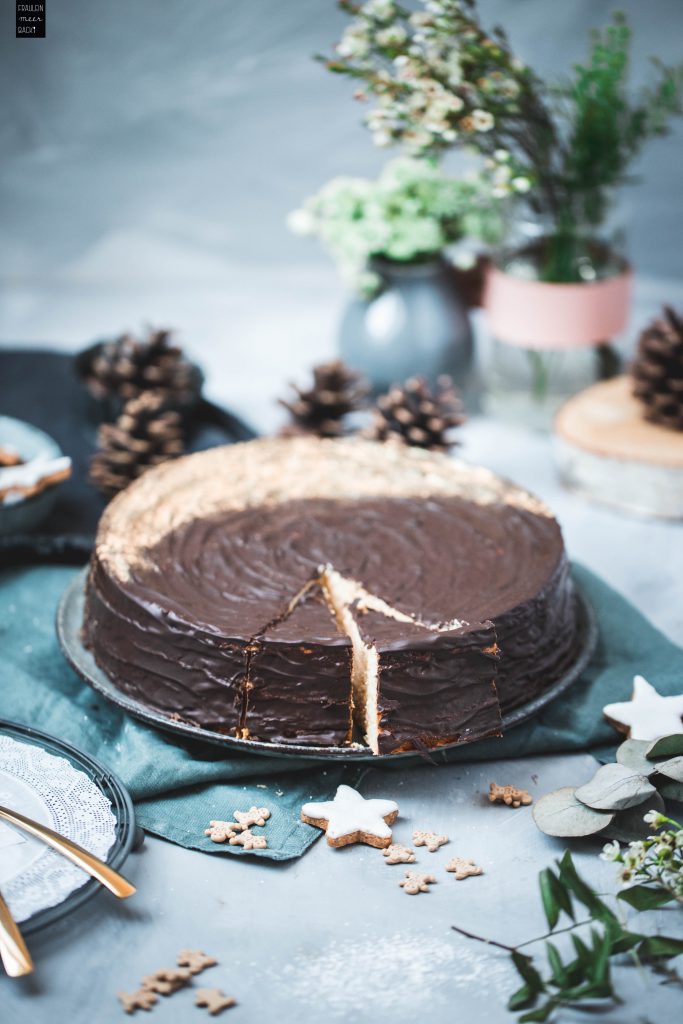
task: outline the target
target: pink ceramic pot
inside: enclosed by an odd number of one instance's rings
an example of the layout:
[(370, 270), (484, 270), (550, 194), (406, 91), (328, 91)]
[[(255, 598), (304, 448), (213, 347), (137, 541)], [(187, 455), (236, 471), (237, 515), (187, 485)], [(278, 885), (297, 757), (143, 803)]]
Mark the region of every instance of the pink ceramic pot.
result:
[(526, 280), (503, 272), (494, 266), (488, 266), (483, 302), (492, 336), (500, 340), (523, 348), (556, 350), (595, 345), (612, 339), (626, 328), (630, 306), (633, 274), (629, 267), (617, 275), (599, 281), (576, 284), (560, 284)]

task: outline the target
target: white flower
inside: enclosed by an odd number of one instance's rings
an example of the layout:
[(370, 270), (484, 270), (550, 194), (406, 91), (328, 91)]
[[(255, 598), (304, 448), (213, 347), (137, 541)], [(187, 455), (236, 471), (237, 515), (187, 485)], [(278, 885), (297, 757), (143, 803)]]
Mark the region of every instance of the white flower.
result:
[(375, 37), (378, 45), (382, 47), (394, 47), (399, 46), (407, 40), (407, 34), (404, 29), (399, 26), (387, 28), (378, 32)]
[(372, 138), (375, 145), (382, 148), (390, 146), (392, 143), (392, 134), (383, 128), (381, 128), (372, 132)]
[(291, 212), (287, 217), (287, 225), (290, 231), (297, 235), (305, 237), (312, 236), (315, 231), (315, 220), (311, 213), (305, 209), (301, 208)]
[(396, 12), (395, 4), (390, 0), (370, 0), (363, 6), (362, 11), (365, 15), (381, 22), (388, 22), (395, 16)]
[(601, 859), (608, 861), (616, 861), (620, 854), (620, 843), (614, 840), (604, 846), (600, 855)]
[(659, 827), (666, 823), (667, 818), (659, 812), (651, 810), (644, 815), (643, 819), (645, 823)]
[(523, 176), (518, 176), (513, 178), (511, 184), (515, 192), (522, 194), (527, 193), (531, 187), (531, 183), (529, 179)]
[(506, 149), (499, 148), (494, 151), (493, 156), (494, 160), (500, 163), (505, 163), (509, 161), (510, 157), (510, 153)]
[(349, 59), (358, 59), (367, 56), (370, 50), (368, 35), (364, 27), (359, 24), (352, 24), (345, 31), (340, 41), (336, 47), (336, 51), (342, 58)]
[(626, 866), (631, 869), (635, 869), (642, 866), (646, 858), (646, 850), (643, 842), (631, 842), (623, 855), (623, 861)]
[(479, 109), (472, 110), (471, 117), (472, 123), (474, 130), (481, 132), (489, 131), (493, 128), (495, 123), (493, 115), (490, 112)]

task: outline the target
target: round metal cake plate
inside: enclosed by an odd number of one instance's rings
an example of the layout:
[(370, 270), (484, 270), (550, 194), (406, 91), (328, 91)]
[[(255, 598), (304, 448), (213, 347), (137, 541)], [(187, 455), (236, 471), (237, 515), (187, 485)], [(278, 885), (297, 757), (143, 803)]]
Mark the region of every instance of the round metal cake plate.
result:
[[(171, 719), (124, 694), (106, 675), (83, 644), (82, 637), (87, 569), (83, 569), (74, 579), (62, 596), (57, 610), (56, 625), (59, 642), (66, 659), (81, 678), (106, 699), (147, 724), (187, 739), (214, 744), (236, 752), (281, 757), (327, 760), (364, 761), (395, 760), (400, 757), (414, 758), (421, 755), (414, 751), (375, 756), (366, 746), (329, 747), (276, 743), (240, 739)], [(580, 646), (574, 663), (561, 677), (537, 697), (505, 714), (501, 720), (504, 733), (528, 720), (565, 691), (578, 680), (590, 661), (597, 642), (598, 630), (594, 613), (588, 602), (579, 593), (579, 618)], [(441, 751), (464, 744), (454, 743), (437, 748)]]
[[(143, 838), (143, 833), (136, 824), (134, 808), (130, 795), (120, 779), (96, 759), (58, 738), (20, 723), (0, 719), (0, 734), (10, 736), (20, 742), (36, 745), (54, 755), (66, 759), (91, 780), (110, 802), (112, 812), (116, 819), (116, 837), (106, 859), (107, 864), (115, 870), (120, 870), (131, 850), (139, 848)], [(83, 885), (73, 891), (59, 904), (37, 912), (21, 924), (22, 934), (28, 936), (40, 930), (79, 908), (104, 887), (95, 878), (88, 878)]]

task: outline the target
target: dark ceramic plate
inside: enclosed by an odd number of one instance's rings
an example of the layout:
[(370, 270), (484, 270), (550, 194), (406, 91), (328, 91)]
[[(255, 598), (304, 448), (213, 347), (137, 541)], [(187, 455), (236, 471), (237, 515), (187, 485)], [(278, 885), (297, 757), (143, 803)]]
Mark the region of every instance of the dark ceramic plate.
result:
[[(94, 690), (135, 717), (148, 724), (183, 737), (213, 743), (229, 750), (274, 756), (302, 758), (376, 761), (380, 758), (394, 760), (399, 757), (416, 757), (415, 752), (374, 756), (367, 746), (335, 747), (283, 744), (240, 739), (173, 720), (135, 700), (120, 691), (96, 663), (92, 655), (84, 646), (81, 638), (84, 610), (84, 595), (87, 570), (82, 570), (75, 578), (62, 596), (57, 612), (56, 625), (58, 638), (64, 655), (73, 668)], [(575, 662), (562, 677), (535, 699), (507, 713), (503, 718), (503, 731), (514, 728), (533, 716), (578, 680), (591, 659), (598, 637), (597, 623), (590, 604), (579, 594), (580, 644)], [(461, 744), (455, 743), (438, 748), (444, 750)]]
[[(136, 824), (134, 810), (130, 795), (119, 778), (97, 761), (64, 741), (24, 725), (0, 719), (0, 735), (9, 736), (20, 742), (35, 745), (53, 755), (64, 758), (87, 776), (108, 799), (117, 823), (115, 840), (107, 856), (107, 863), (115, 870), (120, 869), (131, 851), (141, 845), (144, 835)], [(49, 925), (78, 908), (103, 888), (96, 879), (89, 878), (81, 887), (75, 890), (59, 904), (36, 913), (21, 923), (22, 934), (29, 935)]]

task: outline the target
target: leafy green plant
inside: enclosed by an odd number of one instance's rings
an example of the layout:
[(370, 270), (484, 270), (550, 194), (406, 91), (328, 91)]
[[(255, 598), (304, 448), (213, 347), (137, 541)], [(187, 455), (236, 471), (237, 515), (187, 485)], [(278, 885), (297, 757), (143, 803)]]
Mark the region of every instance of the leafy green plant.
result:
[[(475, 0), (423, 0), (415, 11), (391, 0), (368, 0), (363, 4), (342, 0), (340, 5), (352, 18), (332, 58), (322, 58), (330, 71), (349, 76), (361, 85), (355, 96), (369, 105), (365, 121), (377, 146), (403, 145), (413, 155), (437, 155), (453, 148), (472, 147), (481, 153), (497, 194), (523, 197), (534, 211), (545, 216), (552, 225), (536, 255), (542, 280), (567, 282), (583, 280), (587, 261), (584, 225), (599, 226), (607, 214), (611, 190), (629, 181), (628, 168), (647, 140), (666, 134), (671, 118), (683, 112), (683, 65), (669, 66), (654, 58), (651, 82), (636, 91), (629, 86), (631, 31), (622, 15), (616, 14), (611, 24), (592, 33), (586, 60), (576, 64), (565, 79), (547, 83), (515, 55), (503, 28), (486, 29), (480, 21)], [(597, 265), (605, 255), (593, 251), (590, 256)]]
[[(565, 1007), (598, 1009), (603, 1002), (606, 1009), (621, 1001), (612, 981), (612, 965), (616, 958), (628, 955), (634, 963), (649, 964), (656, 970), (667, 970), (673, 981), (678, 978), (667, 966), (669, 961), (683, 953), (683, 939), (657, 935), (648, 935), (628, 929), (617, 915), (578, 873), (568, 850), (560, 860), (539, 873), (540, 894), (549, 929), (547, 934), (513, 946), (480, 937), (455, 926), (454, 930), (460, 934), (508, 951), (514, 966), (522, 981), (521, 987), (509, 998), (508, 1009), (522, 1012), (519, 1023), (549, 1021), (555, 1010)], [(552, 939), (563, 932), (571, 932), (572, 952), (564, 957)], [(544, 969), (535, 957), (522, 951), (526, 946), (544, 942), (547, 965)], [(626, 900), (639, 911), (662, 905), (663, 900), (649, 904), (646, 898)], [(571, 921), (566, 927), (557, 928), (564, 916)], [(587, 915), (577, 921), (578, 908), (583, 908)], [(623, 899), (634, 889), (627, 889), (618, 895)]]

